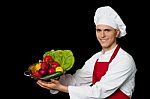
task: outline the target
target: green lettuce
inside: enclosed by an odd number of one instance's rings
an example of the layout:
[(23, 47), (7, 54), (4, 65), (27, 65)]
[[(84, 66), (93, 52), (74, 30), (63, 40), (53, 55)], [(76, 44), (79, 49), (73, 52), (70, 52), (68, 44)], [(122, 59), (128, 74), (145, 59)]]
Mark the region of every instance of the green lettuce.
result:
[(43, 58), (48, 55), (52, 56), (53, 59), (58, 62), (63, 69), (65, 71), (66, 71), (70, 70), (73, 66), (75, 62), (75, 58), (72, 51), (70, 50), (52, 50), (45, 52), (45, 54), (43, 56)]

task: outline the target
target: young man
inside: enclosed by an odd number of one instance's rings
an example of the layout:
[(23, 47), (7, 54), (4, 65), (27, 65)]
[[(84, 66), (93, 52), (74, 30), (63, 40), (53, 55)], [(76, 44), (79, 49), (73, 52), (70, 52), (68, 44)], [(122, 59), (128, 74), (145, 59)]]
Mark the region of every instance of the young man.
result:
[(50, 82), (46, 82), (39, 80), (38, 79), (37, 84), (44, 88), (48, 89), (51, 93), (55, 94), (59, 91), (65, 92), (70, 94), (69, 95), (70, 99), (123, 99), (130, 99), (134, 90), (135, 85), (135, 81), (136, 67), (134, 60), (131, 55), (122, 49), (117, 42), (117, 38), (119, 38), (126, 35), (126, 27), (125, 25), (117, 13), (109, 6), (105, 6), (97, 9), (95, 13), (94, 20), (96, 27), (96, 36), (98, 41), (102, 47), (101, 51), (93, 55), (91, 58), (87, 60), (82, 68), (76, 71), (76, 73), (72, 75), (70, 74), (66, 74), (61, 76), (59, 80), (53, 80)]

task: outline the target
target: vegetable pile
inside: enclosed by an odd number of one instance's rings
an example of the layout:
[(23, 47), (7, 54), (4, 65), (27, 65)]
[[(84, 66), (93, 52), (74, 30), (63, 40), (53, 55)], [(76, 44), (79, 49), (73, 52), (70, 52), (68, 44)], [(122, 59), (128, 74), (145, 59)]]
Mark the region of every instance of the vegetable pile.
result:
[(45, 52), (43, 56), (43, 59), (38, 62), (33, 64), (29, 66), (28, 71), (28, 72), (32, 78), (41, 79), (45, 80), (50, 79), (54, 79), (60, 76), (66, 72), (67, 71), (71, 69), (74, 64), (75, 60), (75, 59), (71, 50), (52, 50)]

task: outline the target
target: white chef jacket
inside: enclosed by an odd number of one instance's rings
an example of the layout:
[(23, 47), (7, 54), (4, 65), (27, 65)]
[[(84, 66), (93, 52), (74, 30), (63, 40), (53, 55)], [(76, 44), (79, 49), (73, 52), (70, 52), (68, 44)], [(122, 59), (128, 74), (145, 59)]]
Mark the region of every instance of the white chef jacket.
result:
[[(66, 74), (61, 76), (60, 78), (60, 82), (65, 85), (68, 85), (68, 88), (70, 99), (103, 99), (109, 96), (119, 88), (120, 90), (130, 97), (131, 97), (134, 90), (135, 84), (135, 75), (137, 70), (136, 67), (134, 60), (130, 54), (125, 51), (121, 48), (119, 50), (116, 56), (109, 65), (108, 69), (106, 73), (101, 79), (101, 80), (97, 82), (92, 86), (90, 86), (92, 83), (92, 79), (93, 71), (96, 60), (103, 62), (109, 62), (110, 59), (116, 47), (111, 50), (104, 53), (102, 53), (102, 51), (95, 54), (89, 59), (87, 60), (82, 68), (77, 70), (75, 74), (71, 75), (72, 74)], [(53, 90), (50, 91), (53, 93), (58, 93)]]

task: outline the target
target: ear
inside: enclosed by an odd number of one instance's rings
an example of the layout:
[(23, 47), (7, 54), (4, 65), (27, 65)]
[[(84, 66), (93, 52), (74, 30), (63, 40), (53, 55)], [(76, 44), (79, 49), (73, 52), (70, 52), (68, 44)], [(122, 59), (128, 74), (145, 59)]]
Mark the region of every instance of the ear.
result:
[(116, 37), (119, 37), (120, 33), (120, 30), (116, 30)]

